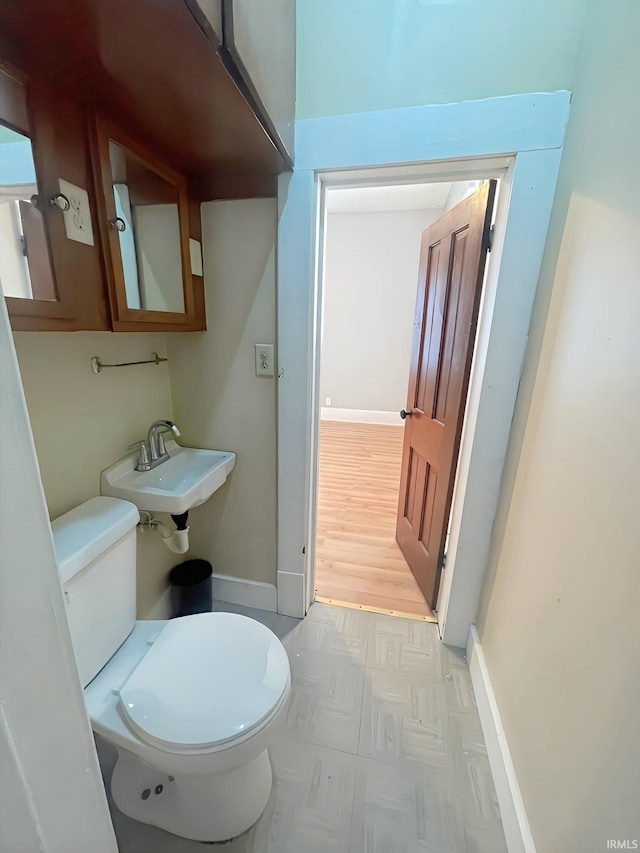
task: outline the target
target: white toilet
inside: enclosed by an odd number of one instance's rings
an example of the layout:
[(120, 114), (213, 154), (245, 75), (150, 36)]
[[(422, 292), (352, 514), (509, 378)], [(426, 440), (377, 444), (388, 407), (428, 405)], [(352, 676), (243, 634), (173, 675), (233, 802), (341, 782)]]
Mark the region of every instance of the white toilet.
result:
[(277, 722), (285, 715), (290, 693), (290, 666), (283, 645), (269, 629), (252, 619), (230, 613), (205, 613), (167, 621), (136, 621), (136, 525), (140, 516), (134, 504), (113, 498), (95, 497), (52, 522), (54, 539), (76, 661), (93, 730), (117, 748), (118, 758), (110, 784), (114, 802), (124, 814), (189, 839), (207, 842), (230, 840), (252, 826), (264, 810), (272, 788), (272, 772), (267, 747)]

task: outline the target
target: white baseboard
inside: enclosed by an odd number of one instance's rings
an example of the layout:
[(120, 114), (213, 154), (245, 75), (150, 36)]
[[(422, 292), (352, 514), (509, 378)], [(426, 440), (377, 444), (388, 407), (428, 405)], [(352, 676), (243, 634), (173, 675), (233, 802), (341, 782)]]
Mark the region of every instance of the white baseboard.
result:
[(277, 575), (278, 607), (278, 613), (294, 617), (301, 618), (305, 615), (305, 578), (304, 574), (290, 572), (278, 571)]
[(277, 613), (278, 603), (276, 585), (223, 575), (213, 573), (213, 598), (224, 602), (242, 605)]
[(348, 409), (344, 409), (329, 407), (321, 407), (321, 420), (350, 422), (391, 425), (402, 425), (402, 421), (398, 412), (386, 411), (375, 411)]
[[(213, 573), (213, 600), (223, 601), (229, 603), (241, 605), (273, 612), (277, 612), (278, 599), (275, 585)], [(145, 620), (171, 619), (171, 594), (170, 587), (167, 587), (160, 597), (144, 617)]]
[(467, 642), (467, 657), (469, 662), (471, 678), (474, 690), (501, 814), (504, 832), (509, 853), (536, 853), (535, 847), (514, 767), (482, 648), (475, 624), (471, 625)]

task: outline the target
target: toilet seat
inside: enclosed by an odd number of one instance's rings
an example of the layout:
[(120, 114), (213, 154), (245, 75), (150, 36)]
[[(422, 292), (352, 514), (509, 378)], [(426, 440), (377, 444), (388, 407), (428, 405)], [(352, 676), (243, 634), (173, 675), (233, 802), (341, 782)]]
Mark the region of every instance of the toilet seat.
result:
[(119, 708), (129, 727), (146, 743), (168, 752), (185, 753), (216, 747), (248, 736), (265, 725), (277, 712), (289, 688), (289, 664), (285, 650), (270, 630), (252, 619), (232, 613), (204, 613), (172, 620), (167, 623), (119, 691)]

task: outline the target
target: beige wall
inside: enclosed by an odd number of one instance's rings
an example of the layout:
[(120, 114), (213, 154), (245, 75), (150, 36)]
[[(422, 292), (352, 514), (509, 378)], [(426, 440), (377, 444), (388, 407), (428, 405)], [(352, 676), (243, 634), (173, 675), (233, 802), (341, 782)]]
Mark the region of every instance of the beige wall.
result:
[[(92, 356), (99, 355), (104, 362), (143, 360), (156, 350), (161, 356), (167, 352), (165, 335), (148, 334), (76, 333), (18, 333), (14, 337), (49, 513), (54, 518), (91, 497), (99, 494), (99, 475), (101, 470), (125, 454), (129, 444), (145, 436), (149, 424), (155, 419), (172, 416), (171, 392), (167, 365), (144, 365), (103, 371), (99, 376), (91, 372), (89, 361)], [(138, 613), (143, 616), (152, 607), (164, 588), (167, 569), (180, 560), (163, 547), (157, 534), (145, 533), (138, 536)]]
[[(275, 263), (276, 205), (275, 199), (208, 204), (203, 207), (203, 236), (207, 282), (207, 332), (202, 334), (18, 333), (14, 335), (49, 511), (52, 519), (99, 492), (99, 472), (125, 453), (129, 444), (145, 435), (151, 421), (164, 417), (175, 419), (182, 431), (181, 443), (235, 451), (238, 455), (236, 467), (227, 484), (204, 505), (191, 513), (190, 555), (212, 560), (216, 572), (275, 584), (276, 568), (276, 415), (275, 380), (255, 377), (253, 343), (275, 343)], [(138, 614), (144, 617), (165, 591), (167, 570), (185, 558), (169, 553), (155, 532), (138, 533)], [(105, 361), (129, 361), (148, 358), (153, 350), (170, 356), (170, 363), (108, 370), (96, 376), (90, 371), (89, 358), (97, 354)]]
[(604, 851), (608, 839), (640, 839), (638, 800), (640, 793), (640, 618), (640, 264), (637, 141), (640, 136), (638, 100), (640, 8), (635, 0), (591, 0), (577, 71), (569, 130), (504, 483), (502, 504), (495, 525), (494, 568), (486, 584), (479, 622), (481, 638), (538, 853)]
[(237, 452), (236, 467), (227, 482), (209, 501), (191, 513), (191, 555), (212, 560), (215, 572), (275, 584), (276, 576), (276, 379), (255, 376), (254, 343), (275, 343), (275, 249), (277, 218), (276, 200), (268, 199), (255, 200), (209, 203), (202, 206), (203, 239), (208, 331), (202, 334), (168, 335), (170, 370), (175, 419), (183, 433), (185, 444)]

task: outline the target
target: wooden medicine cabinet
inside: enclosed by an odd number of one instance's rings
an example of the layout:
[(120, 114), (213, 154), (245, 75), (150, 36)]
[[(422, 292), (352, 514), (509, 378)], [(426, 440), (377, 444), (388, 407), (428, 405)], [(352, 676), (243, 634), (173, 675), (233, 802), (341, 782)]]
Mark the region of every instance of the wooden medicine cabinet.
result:
[[(92, 146), (98, 205), (98, 220), (102, 239), (106, 277), (113, 330), (119, 331), (195, 329), (203, 327), (203, 318), (198, 317), (193, 278), (194, 273), (201, 276), (203, 270), (197, 266), (201, 249), (198, 242), (189, 240), (189, 207), (186, 182), (183, 177), (158, 159), (152, 152), (103, 116), (96, 115)], [(192, 273), (192, 249), (197, 261)]]
[[(37, 192), (12, 201), (23, 202), (11, 215), (20, 224), (18, 258), (24, 267), (7, 302), (14, 330), (197, 331), (205, 328), (204, 281), (202, 274), (200, 203), (224, 199), (275, 197), (278, 175), (292, 167), (295, 61), (295, 0), (14, 0), (0, 3), (0, 72), (6, 67), (21, 69), (15, 81), (0, 87), (0, 122), (6, 129), (32, 139)], [(61, 193), (72, 203), (64, 210), (50, 204)], [(27, 247), (31, 257), (19, 256), (20, 245)], [(37, 195), (38, 202), (31, 211), (26, 205)], [(23, 90), (21, 99), (10, 91), (17, 86)]]

